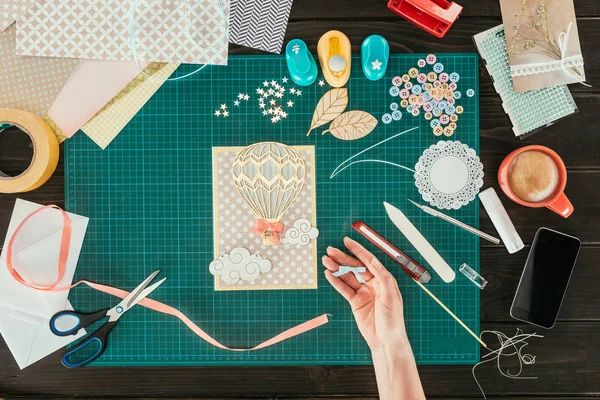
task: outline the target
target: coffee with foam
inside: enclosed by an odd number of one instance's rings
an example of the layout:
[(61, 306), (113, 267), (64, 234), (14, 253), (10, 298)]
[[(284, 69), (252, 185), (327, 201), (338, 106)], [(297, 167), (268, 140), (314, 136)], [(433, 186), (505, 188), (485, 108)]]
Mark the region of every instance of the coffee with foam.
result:
[(508, 172), (508, 181), (511, 189), (517, 197), (526, 202), (535, 203), (543, 201), (554, 194), (559, 183), (559, 172), (557, 167), (552, 158), (543, 152), (534, 150), (523, 152), (514, 158), (509, 167)]

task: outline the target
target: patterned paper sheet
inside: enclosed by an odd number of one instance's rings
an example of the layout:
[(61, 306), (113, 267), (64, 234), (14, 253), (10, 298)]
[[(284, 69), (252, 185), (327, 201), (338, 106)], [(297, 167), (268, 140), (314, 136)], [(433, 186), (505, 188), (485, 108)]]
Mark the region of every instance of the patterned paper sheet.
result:
[(180, 64), (167, 64), (151, 77), (145, 77), (144, 81), (118, 99), (113, 102), (112, 101), (84, 126), (81, 130), (99, 146), (104, 149), (108, 146), (154, 94), (165, 82), (177, 68)]
[(154, 0), (38, 0), (19, 21), (17, 37), (17, 53), (22, 55), (110, 60), (136, 60), (131, 38), (129, 12), (136, 3), (134, 16), (135, 24), (134, 37), (136, 57), (142, 61), (225, 65), (227, 61), (228, 47), (227, 27), (229, 0), (208, 0), (188, 1)]
[(232, 43), (265, 51), (275, 53), (280, 53), (282, 48), (293, 0), (269, 0), (265, 1), (257, 0), (231, 0), (231, 35), (230, 40)]
[(0, 108), (15, 108), (30, 112), (42, 117), (46, 114), (52, 104), (73, 72), (81, 62), (81, 60), (69, 59), (22, 57), (15, 55), (14, 45), (15, 41), (15, 25), (0, 33)]
[(34, 2), (34, 0), (2, 0), (0, 3), (0, 32), (5, 30), (30, 8)]
[[(236, 247), (244, 247), (252, 253), (257, 253), (271, 261), (272, 267), (269, 272), (261, 274), (255, 282), (240, 281), (237, 285), (226, 285), (216, 276), (215, 281), (215, 290), (254, 290), (277, 289), (317, 289), (317, 260), (316, 256), (317, 246), (316, 240), (312, 240), (308, 245), (282, 244), (271, 246), (263, 245), (261, 236), (254, 235), (250, 230), (254, 225), (255, 215), (236, 192), (230, 169), (236, 156), (244, 148), (240, 147), (213, 147), (213, 184), (215, 251), (215, 259), (223, 254), (227, 254)], [(297, 199), (282, 219), (287, 231), (297, 219), (306, 218), (316, 226), (316, 197), (314, 181), (315, 171), (314, 146), (293, 146), (304, 157), (307, 171), (306, 178), (303, 188)], [(209, 273), (207, 265), (205, 273)]]

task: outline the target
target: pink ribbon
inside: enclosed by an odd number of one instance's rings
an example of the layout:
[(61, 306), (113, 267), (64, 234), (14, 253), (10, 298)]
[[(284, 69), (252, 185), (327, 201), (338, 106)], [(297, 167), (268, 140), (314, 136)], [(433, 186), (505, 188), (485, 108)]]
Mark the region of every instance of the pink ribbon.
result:
[[(38, 209), (26, 217), (16, 229), (9, 241), (7, 249), (7, 267), (9, 272), (17, 281), (26, 286), (43, 291), (62, 291), (69, 290), (83, 284), (101, 292), (123, 299), (130, 293), (122, 289), (83, 280), (79, 281), (72, 285), (64, 288), (55, 288), (64, 274), (68, 257), (72, 230), (72, 224), (66, 212), (57, 206), (49, 205)], [(12, 246), (17, 235), (27, 220), (39, 212), (49, 208), (53, 208), (58, 210), (62, 213), (64, 222), (58, 262), (58, 276), (56, 282), (47, 286), (38, 285), (25, 281), (12, 265)], [(259, 350), (273, 345), (321, 326), (329, 322), (327, 314), (325, 314), (305, 322), (289, 329), (258, 345), (248, 349), (238, 348), (230, 348), (217, 341), (199, 327), (178, 309), (152, 299), (146, 298), (137, 303), (144, 307), (179, 318), (184, 324), (198, 336), (215, 347), (225, 350), (240, 352)], [(283, 231), (283, 224), (268, 224), (279, 228)]]
[(251, 232), (257, 235), (261, 235), (267, 232), (270, 232), (270, 238), (272, 242), (276, 244), (280, 244), (279, 233), (283, 233), (284, 228), (284, 224), (279, 222), (273, 223), (267, 221), (263, 219), (256, 219), (255, 224), (253, 228), (251, 228)]

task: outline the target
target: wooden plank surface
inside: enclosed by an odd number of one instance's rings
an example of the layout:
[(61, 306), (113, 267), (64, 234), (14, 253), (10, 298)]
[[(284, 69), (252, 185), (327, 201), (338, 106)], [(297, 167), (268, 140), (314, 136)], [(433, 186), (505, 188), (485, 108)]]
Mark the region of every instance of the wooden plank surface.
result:
[[(360, 396), (375, 396), (377, 390), (372, 367), (315, 366), (311, 367), (249, 367), (113, 368), (85, 368), (67, 371), (61, 367), (58, 355), (54, 355), (23, 371), (19, 371), (5, 348), (0, 348), (0, 359), (7, 360), (0, 372), (0, 387), (3, 395), (52, 396), (61, 397), (95, 395), (101, 390), (102, 395), (112, 397), (128, 394), (137, 397), (159, 396), (168, 397), (231, 397), (236, 398), (260, 396), (335, 396), (339, 395)], [(538, 395), (542, 396), (600, 395), (600, 383), (597, 366), (600, 362), (600, 346), (596, 337), (600, 323), (559, 323), (553, 330), (543, 332), (546, 338), (532, 340), (526, 351), (537, 356), (536, 363), (526, 368), (523, 376), (538, 376), (536, 381), (504, 379), (491, 362), (482, 366), (476, 372), (486, 393), (510, 396)], [(428, 398), (437, 396), (480, 397), (479, 390), (472, 377), (470, 366), (443, 366), (424, 366), (419, 368), (424, 387)], [(521, 325), (513, 323), (484, 323), (481, 329), (496, 329), (511, 334)], [(507, 360), (505, 365), (514, 368), (516, 364)], [(534, 333), (534, 329), (524, 328), (525, 333)]]
[[(556, 328), (544, 332), (545, 338), (532, 341), (527, 351), (537, 355), (536, 364), (527, 368), (524, 375), (540, 377), (534, 381), (516, 381), (503, 378), (494, 366), (488, 364), (480, 368), (477, 375), (488, 396), (517, 399), (588, 399), (600, 397), (600, 298), (597, 294), (600, 286), (600, 144), (598, 111), (600, 107), (600, 4), (595, 0), (575, 0), (581, 42), (588, 80), (594, 87), (590, 89), (577, 84), (569, 86), (579, 107), (579, 113), (523, 141), (516, 139), (486, 71), (481, 68), (481, 157), (485, 167), (485, 184), (496, 188), (525, 243), (529, 245), (536, 229), (544, 225), (582, 238), (583, 246)], [(138, 398), (202, 398), (323, 399), (340, 398), (351, 400), (377, 398), (372, 367), (206, 368), (88, 368), (72, 372), (61, 367), (58, 355), (54, 355), (20, 372), (6, 346), (0, 339), (0, 396), (62, 398), (67, 397)], [(393, 52), (476, 52), (471, 35), (501, 24), (498, 0), (459, 1), (465, 8), (463, 14), (444, 40), (436, 39), (388, 11), (386, 1), (356, 0), (295, 0), (286, 39), (303, 38), (314, 52), (319, 36), (330, 29), (340, 29), (350, 37), (356, 55), (363, 39), (374, 32), (386, 36)], [(571, 218), (565, 220), (545, 209), (526, 209), (506, 199), (497, 188), (495, 173), (503, 158), (511, 151), (526, 144), (540, 144), (550, 146), (563, 157), (570, 174), (566, 192), (575, 206), (575, 212)], [(511, 334), (519, 327), (533, 333), (533, 328), (513, 321), (507, 313), (529, 248), (510, 256), (503, 247), (482, 243), (481, 255), (482, 273), (490, 282), (481, 297), (482, 329), (492, 329)], [(428, 398), (452, 400), (481, 397), (468, 366), (423, 366), (420, 371)], [(19, 197), (40, 203), (64, 205), (64, 171), (61, 160), (57, 172), (47, 184), (32, 193), (16, 195), (0, 195), (0, 233), (6, 230), (15, 198)], [(11, 172), (25, 169), (32, 154), (22, 137), (0, 133), (0, 169)], [(495, 233), (486, 213), (481, 210), (482, 230)], [(231, 54), (254, 54), (252, 50), (231, 46)]]

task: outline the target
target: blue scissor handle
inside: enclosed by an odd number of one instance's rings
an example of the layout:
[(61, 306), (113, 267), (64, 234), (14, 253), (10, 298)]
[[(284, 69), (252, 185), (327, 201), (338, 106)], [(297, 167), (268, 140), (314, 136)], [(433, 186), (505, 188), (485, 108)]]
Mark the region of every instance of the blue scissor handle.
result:
[[(62, 364), (68, 368), (77, 368), (88, 364), (97, 359), (104, 351), (106, 347), (108, 334), (116, 324), (117, 320), (116, 321), (108, 322), (91, 335), (82, 341), (74, 348), (65, 353), (62, 358)], [(99, 348), (91, 355), (81, 361), (73, 362), (69, 361), (69, 357), (92, 344), (98, 344)]]
[(64, 336), (75, 335), (80, 329), (85, 327), (96, 321), (97, 321), (105, 317), (109, 309), (105, 309), (91, 314), (83, 314), (67, 310), (56, 313), (50, 320), (50, 328), (53, 333), (58, 336)]

